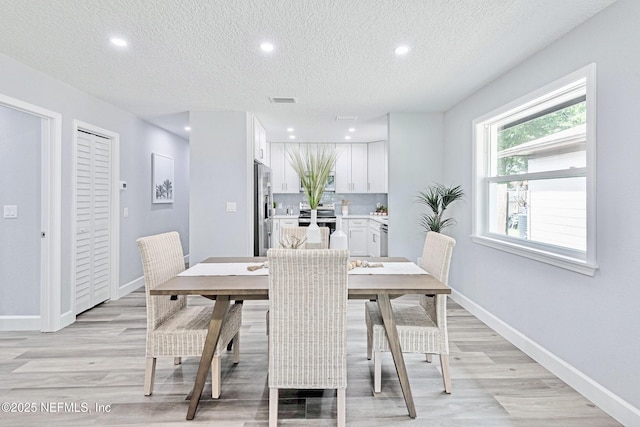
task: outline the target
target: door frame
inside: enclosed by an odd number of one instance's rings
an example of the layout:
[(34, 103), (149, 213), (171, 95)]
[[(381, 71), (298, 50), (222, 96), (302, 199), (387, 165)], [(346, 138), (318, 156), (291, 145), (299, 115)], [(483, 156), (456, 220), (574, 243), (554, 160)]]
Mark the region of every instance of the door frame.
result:
[(111, 140), (111, 195), (110, 218), (111, 239), (110, 258), (110, 275), (111, 279), (110, 290), (110, 300), (120, 299), (119, 290), (119, 267), (120, 227), (119, 216), (120, 207), (119, 148), (120, 137), (118, 133), (75, 119), (73, 123), (72, 154), (72, 168), (71, 187), (72, 191), (71, 202), (71, 261), (70, 282), (71, 290), (70, 294), (71, 300), (71, 309), (74, 321), (76, 317), (76, 292), (75, 255), (77, 248), (75, 236), (77, 231), (76, 223), (77, 217), (76, 213), (77, 205), (77, 162), (78, 130), (86, 131)]
[(55, 331), (61, 328), (61, 192), (62, 156), (61, 152), (62, 140), (62, 114), (4, 95), (0, 93), (0, 105), (42, 118), (41, 139), (41, 187), (40, 191), (41, 227), (41, 232), (45, 234), (40, 247), (40, 315), (39, 322), (31, 322), (16, 324), (15, 329), (39, 329), (43, 332)]

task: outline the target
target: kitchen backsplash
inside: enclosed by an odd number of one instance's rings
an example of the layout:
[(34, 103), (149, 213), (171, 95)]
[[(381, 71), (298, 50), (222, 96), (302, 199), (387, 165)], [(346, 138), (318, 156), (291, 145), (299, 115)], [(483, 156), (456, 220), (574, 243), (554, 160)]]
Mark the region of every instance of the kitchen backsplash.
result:
[[(349, 214), (354, 215), (366, 215), (375, 211), (378, 203), (387, 207), (387, 193), (361, 194), (352, 193), (348, 194), (332, 193), (325, 193), (322, 199), (322, 203), (335, 203), (336, 211), (337, 215), (341, 213), (342, 200), (349, 200)], [(293, 214), (298, 215), (300, 202), (306, 202), (306, 198), (302, 193), (296, 194), (275, 193), (273, 198), (277, 205), (276, 214), (286, 214), (286, 207), (293, 208)], [(282, 208), (279, 207), (282, 203)]]

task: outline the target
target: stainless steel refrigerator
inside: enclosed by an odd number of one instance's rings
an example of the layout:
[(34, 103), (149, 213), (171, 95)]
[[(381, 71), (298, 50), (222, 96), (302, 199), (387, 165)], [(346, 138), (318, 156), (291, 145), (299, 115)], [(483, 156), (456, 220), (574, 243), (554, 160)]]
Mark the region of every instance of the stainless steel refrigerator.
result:
[(271, 185), (271, 169), (263, 164), (258, 162), (254, 162), (254, 252), (254, 256), (266, 256), (267, 249), (270, 247), (270, 243), (272, 230), (272, 220), (271, 216), (273, 204)]

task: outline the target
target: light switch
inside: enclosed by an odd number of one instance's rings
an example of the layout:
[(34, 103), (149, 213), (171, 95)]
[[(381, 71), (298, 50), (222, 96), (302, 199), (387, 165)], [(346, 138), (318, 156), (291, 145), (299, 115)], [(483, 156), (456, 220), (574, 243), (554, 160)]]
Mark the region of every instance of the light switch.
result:
[(13, 219), (18, 218), (18, 209), (17, 205), (5, 205), (4, 208), (4, 218), (9, 219)]
[(127, 218), (129, 215), (129, 211), (127, 207), (126, 206), (123, 210), (123, 217)]
[(236, 212), (237, 208), (237, 206), (236, 202), (227, 202), (226, 205), (226, 211), (229, 212)]

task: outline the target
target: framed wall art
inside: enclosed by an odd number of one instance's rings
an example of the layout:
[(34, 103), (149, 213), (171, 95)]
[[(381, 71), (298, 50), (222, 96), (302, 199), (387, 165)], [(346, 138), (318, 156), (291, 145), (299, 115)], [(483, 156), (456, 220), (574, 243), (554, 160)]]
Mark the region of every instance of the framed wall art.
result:
[(156, 153), (152, 153), (152, 203), (173, 203), (174, 199), (174, 159), (170, 157), (162, 155)]

